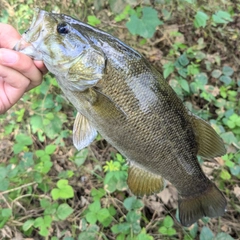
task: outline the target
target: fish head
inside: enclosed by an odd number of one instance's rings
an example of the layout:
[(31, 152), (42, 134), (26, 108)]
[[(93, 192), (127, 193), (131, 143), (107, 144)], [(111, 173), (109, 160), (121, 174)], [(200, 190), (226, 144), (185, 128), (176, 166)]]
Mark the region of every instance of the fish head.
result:
[(27, 31), (22, 35), (22, 39), (17, 43), (14, 49), (27, 55), (36, 60), (42, 60), (50, 72), (52, 72), (56, 77), (60, 79), (63, 86), (64, 87), (81, 90), (85, 90), (86, 88), (95, 84), (101, 79), (105, 68), (105, 57), (103, 53), (91, 40), (84, 28), (79, 28), (79, 22), (67, 15), (54, 13), (38, 9), (35, 9), (35, 15), (31, 25)]

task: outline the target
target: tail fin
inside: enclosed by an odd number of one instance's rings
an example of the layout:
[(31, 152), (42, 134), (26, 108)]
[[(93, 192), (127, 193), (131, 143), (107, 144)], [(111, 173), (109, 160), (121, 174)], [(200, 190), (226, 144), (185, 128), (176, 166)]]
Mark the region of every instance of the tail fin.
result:
[(183, 197), (179, 198), (179, 213), (180, 221), (183, 226), (189, 226), (195, 222), (199, 219), (205, 216), (210, 217), (216, 217), (221, 216), (225, 213), (225, 209), (227, 204), (227, 202), (225, 198), (221, 192), (215, 185), (216, 184), (212, 183), (211, 182), (206, 191), (199, 195), (195, 196)]

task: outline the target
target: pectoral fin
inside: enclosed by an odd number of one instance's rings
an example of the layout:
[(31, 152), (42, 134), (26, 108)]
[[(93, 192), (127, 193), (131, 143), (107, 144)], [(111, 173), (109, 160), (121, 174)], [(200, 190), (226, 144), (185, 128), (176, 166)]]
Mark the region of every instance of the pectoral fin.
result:
[(221, 138), (220, 137), (211, 126), (211, 125), (202, 119), (197, 117), (193, 115), (192, 120), (193, 125), (196, 138), (198, 145), (198, 155), (208, 158), (221, 156), (225, 154), (226, 150), (223, 142)]
[(91, 126), (91, 125), (87, 118), (79, 113), (78, 112), (74, 123), (73, 132), (73, 142), (75, 147), (79, 150), (80, 150), (86, 147), (96, 138), (97, 134), (97, 132), (95, 128)]
[(130, 189), (134, 195), (141, 196), (145, 195), (150, 195), (154, 193), (158, 193), (164, 189), (164, 179), (160, 176), (144, 170), (135, 166), (130, 166), (128, 172), (128, 177), (127, 182)]

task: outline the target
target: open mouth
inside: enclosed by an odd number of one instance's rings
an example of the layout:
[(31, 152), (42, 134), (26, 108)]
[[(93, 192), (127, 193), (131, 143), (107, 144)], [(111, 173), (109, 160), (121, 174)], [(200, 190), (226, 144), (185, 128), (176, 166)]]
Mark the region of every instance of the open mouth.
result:
[(40, 52), (35, 48), (34, 47), (31, 43), (26, 42), (23, 37), (17, 42), (18, 43), (14, 46), (13, 50), (20, 52), (27, 55), (28, 56), (35, 60), (42, 60), (43, 58), (42, 53)]

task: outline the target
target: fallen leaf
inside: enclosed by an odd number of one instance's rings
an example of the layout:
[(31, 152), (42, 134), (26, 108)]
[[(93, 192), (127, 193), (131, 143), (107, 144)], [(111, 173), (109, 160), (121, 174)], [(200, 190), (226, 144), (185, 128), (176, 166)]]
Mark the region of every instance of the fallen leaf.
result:
[(240, 200), (240, 187), (236, 185), (234, 188), (234, 191), (233, 191), (237, 198)]

